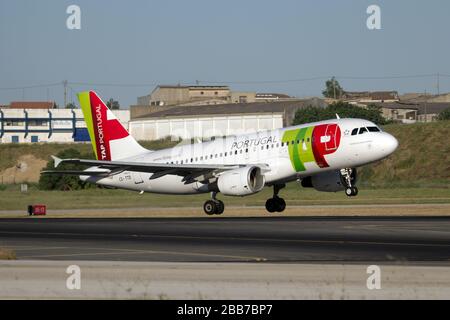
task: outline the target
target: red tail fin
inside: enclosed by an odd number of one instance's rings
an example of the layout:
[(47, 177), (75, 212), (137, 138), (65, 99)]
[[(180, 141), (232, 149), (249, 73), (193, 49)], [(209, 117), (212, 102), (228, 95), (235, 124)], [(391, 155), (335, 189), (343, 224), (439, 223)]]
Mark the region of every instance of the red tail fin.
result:
[(90, 136), (94, 151), (98, 160), (108, 160), (106, 161), (121, 159), (140, 154), (147, 151), (138, 144), (129, 134), (111, 111), (107, 107), (94, 91), (78, 93), (78, 96), (85, 120)]

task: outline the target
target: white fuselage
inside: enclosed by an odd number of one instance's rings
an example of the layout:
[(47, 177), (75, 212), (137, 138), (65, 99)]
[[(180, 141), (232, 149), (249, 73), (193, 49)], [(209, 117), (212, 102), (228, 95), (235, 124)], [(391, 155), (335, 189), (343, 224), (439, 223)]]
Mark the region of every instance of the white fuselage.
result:
[[(123, 159), (130, 162), (176, 164), (257, 165), (265, 167), (264, 173), (266, 185), (288, 182), (301, 178), (314, 175), (326, 171), (358, 167), (385, 158), (397, 148), (398, 142), (392, 135), (379, 131), (375, 131), (376, 125), (369, 121), (357, 119), (335, 119), (312, 123), (268, 131), (264, 131), (242, 135), (217, 138), (213, 141), (178, 146), (157, 151), (150, 151), (141, 155)], [(105, 186), (148, 192), (170, 194), (191, 194), (209, 192), (206, 183), (194, 182), (186, 184), (181, 176), (168, 174), (156, 179), (151, 179), (152, 173), (125, 171), (105, 178), (81, 176), (81, 180), (86, 180)], [(335, 125), (339, 126), (339, 131), (326, 131), (322, 134), (316, 133), (310, 137), (289, 139), (289, 134), (301, 130), (311, 133), (316, 126), (327, 129)], [(320, 150), (312, 152), (313, 144), (318, 148), (323, 148), (325, 154), (321, 155), (327, 165), (320, 165)], [(366, 128), (365, 132), (359, 134), (360, 128)], [(294, 165), (296, 156), (300, 164)], [(292, 148), (298, 148), (293, 153)]]

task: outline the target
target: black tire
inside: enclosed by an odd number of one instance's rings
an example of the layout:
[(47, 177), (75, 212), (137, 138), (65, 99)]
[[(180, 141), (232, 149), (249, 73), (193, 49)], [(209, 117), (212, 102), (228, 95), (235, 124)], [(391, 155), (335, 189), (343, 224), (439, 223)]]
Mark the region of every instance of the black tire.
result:
[(353, 188), (346, 188), (345, 190), (345, 194), (349, 197), (353, 196)]
[(221, 200), (217, 200), (216, 205), (216, 210), (215, 214), (219, 215), (223, 213), (224, 211), (224, 204)]
[(271, 213), (275, 212), (277, 208), (276, 202), (274, 198), (269, 198), (266, 202), (265, 206), (267, 211)]
[(217, 210), (217, 206), (215, 201), (209, 200), (204, 203), (204, 212), (208, 215), (212, 215), (216, 214)]
[(276, 198), (277, 210), (275, 211), (279, 212), (283, 212), (284, 211), (286, 207), (286, 203), (284, 199), (282, 198)]
[(351, 188), (354, 190), (352, 190), (353, 192), (353, 196), (357, 196), (358, 192), (358, 188), (356, 187)]

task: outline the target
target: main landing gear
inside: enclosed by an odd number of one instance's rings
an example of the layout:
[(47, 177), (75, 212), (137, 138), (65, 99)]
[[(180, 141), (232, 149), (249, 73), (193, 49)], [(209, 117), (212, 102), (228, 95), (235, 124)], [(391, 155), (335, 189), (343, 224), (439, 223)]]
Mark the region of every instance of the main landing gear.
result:
[(271, 213), (276, 212), (280, 212), (284, 211), (286, 207), (286, 203), (284, 199), (279, 197), (278, 196), (279, 191), (283, 188), (285, 187), (285, 183), (280, 185), (274, 185), (274, 193), (273, 197), (268, 199), (266, 202), (265, 206), (267, 211)]
[(220, 200), (216, 199), (216, 192), (211, 192), (211, 197), (212, 199), (205, 202), (203, 207), (206, 214), (211, 215), (215, 215), (213, 214), (219, 215), (223, 213), (224, 211), (224, 203)]
[(348, 168), (344, 168), (346, 169), (341, 169), (341, 173), (342, 181), (345, 187), (345, 194), (349, 197), (356, 196), (358, 193), (358, 188), (352, 184), (354, 183), (356, 171), (355, 173), (352, 171), (357, 169)]

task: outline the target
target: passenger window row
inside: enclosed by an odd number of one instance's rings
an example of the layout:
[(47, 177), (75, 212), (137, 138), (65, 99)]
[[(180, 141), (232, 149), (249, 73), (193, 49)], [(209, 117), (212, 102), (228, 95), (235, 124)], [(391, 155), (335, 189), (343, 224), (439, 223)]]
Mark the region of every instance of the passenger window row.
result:
[[(228, 156), (237, 155), (238, 153), (242, 154), (243, 153), (243, 149), (239, 150), (234, 151), (217, 154), (197, 157), (195, 159), (193, 158), (177, 161), (166, 162), (166, 164), (183, 164), (196, 162), (200, 160), (201, 161), (216, 158), (220, 158)], [(290, 142), (283, 142), (281, 143), (281, 147), (287, 146), (291, 143), (292, 144), (297, 144), (304, 143), (305, 139), (301, 139), (303, 140), (294, 140)], [(266, 149), (270, 149), (278, 148), (280, 147), (280, 143), (275, 143), (277, 144), (268, 144), (264, 146), (261, 146), (261, 150)], [(249, 152), (249, 148), (245, 149), (245, 153)], [(306, 141), (310, 143), (310, 138), (307, 138)]]
[[(216, 158), (220, 158), (228, 156), (236, 155), (238, 154), (238, 150), (233, 151), (235, 152), (227, 152), (216, 154), (212, 154), (204, 156), (197, 157), (183, 160), (179, 161), (178, 160), (176, 161), (166, 162), (166, 164), (178, 164), (191, 163), (196, 162), (200, 160), (201, 161)], [(246, 150), (245, 148), (245, 153), (249, 152), (248, 147)], [(241, 155), (243, 152), (242, 148), (239, 152)]]

